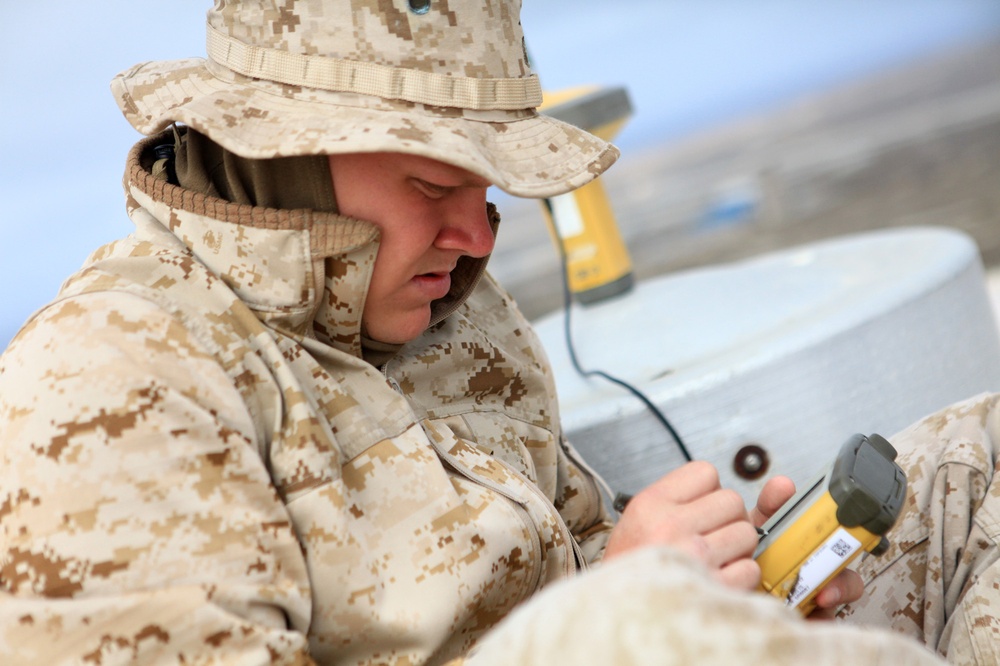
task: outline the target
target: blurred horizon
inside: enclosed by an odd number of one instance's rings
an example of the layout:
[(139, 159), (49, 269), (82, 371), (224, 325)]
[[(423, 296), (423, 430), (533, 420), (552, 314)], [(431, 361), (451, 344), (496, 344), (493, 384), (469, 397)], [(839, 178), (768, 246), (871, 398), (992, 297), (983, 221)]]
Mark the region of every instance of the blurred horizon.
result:
[[(877, 3), (849, 0), (814, 1), (762, 0), (751, 5), (735, 0), (707, 0), (699, 4), (662, 0), (632, 0), (615, 4), (586, 0), (552, 0), (526, 3), (522, 16), (532, 61), (546, 90), (586, 84), (625, 85), (635, 112), (615, 142), (623, 149), (623, 161), (642, 153), (665, 150), (691, 135), (710, 133), (746, 117), (776, 111), (800, 99), (933, 56), (981, 42), (1000, 39), (1000, 4), (993, 0), (887, 0)], [(0, 108), (0, 194), (7, 208), (0, 229), (4, 247), (0, 269), (0, 350), (28, 316), (54, 296), (60, 283), (99, 245), (132, 231), (124, 209), (120, 183), (126, 152), (140, 136), (123, 121), (107, 87), (115, 73), (143, 60), (204, 56), (203, 14), (209, 3), (179, 0), (167, 5), (112, 0), (97, 6), (68, 4), (55, 13), (38, 4), (5, 5), (0, 13), (14, 29), (0, 47), (0, 77), (6, 97)]]

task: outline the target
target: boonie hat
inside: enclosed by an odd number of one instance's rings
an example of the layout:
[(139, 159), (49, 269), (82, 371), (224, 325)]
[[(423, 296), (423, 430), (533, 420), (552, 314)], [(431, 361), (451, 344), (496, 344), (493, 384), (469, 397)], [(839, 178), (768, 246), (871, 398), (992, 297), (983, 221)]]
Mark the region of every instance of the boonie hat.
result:
[(239, 156), (251, 159), (356, 152), (403, 152), (436, 159), (469, 170), (516, 196), (547, 197), (573, 190), (598, 176), (618, 158), (617, 148), (582, 130), (536, 112), (542, 97), (538, 77), (530, 71), (519, 15), (521, 0), (217, 0), (207, 15), (207, 58), (142, 63), (120, 74), (112, 81), (112, 90), (127, 120), (143, 134), (153, 134), (176, 122), (188, 125)]

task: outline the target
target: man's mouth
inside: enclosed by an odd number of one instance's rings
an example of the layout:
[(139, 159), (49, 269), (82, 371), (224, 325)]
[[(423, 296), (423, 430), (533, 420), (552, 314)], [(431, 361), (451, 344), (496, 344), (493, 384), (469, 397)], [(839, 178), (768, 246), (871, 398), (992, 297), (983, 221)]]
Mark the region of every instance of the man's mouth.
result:
[(456, 267), (455, 264), (451, 266), (441, 267), (435, 270), (428, 271), (424, 273), (420, 274), (414, 277), (435, 278), (442, 278), (446, 276), (450, 276)]
[(426, 297), (434, 300), (445, 297), (451, 288), (451, 271), (433, 271), (414, 276), (413, 281), (424, 293)]

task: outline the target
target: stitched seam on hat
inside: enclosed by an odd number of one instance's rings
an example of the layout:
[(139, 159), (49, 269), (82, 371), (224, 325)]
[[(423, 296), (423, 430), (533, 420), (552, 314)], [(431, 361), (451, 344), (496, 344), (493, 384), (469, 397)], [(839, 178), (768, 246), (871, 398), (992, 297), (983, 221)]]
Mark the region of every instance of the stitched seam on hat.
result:
[(391, 99), (398, 99), (437, 106), (467, 108), (479, 110), (504, 109), (521, 109), (539, 106), (542, 100), (541, 86), (536, 74), (518, 78), (477, 78), (453, 76), (410, 69), (322, 56), (300, 54), (246, 44), (207, 25), (207, 50), (209, 58), (233, 71), (246, 76), (287, 84), (340, 92), (351, 92)]

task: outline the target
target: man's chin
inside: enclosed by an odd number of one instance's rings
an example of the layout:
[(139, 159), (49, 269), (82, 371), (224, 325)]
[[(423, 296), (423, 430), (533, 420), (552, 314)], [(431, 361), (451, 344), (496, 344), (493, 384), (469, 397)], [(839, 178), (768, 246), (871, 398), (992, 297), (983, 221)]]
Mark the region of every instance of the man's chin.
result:
[(376, 341), (389, 344), (404, 344), (417, 338), (428, 328), (430, 321), (430, 308), (428, 305), (424, 311), (371, 321), (362, 320), (362, 329), (367, 337)]

